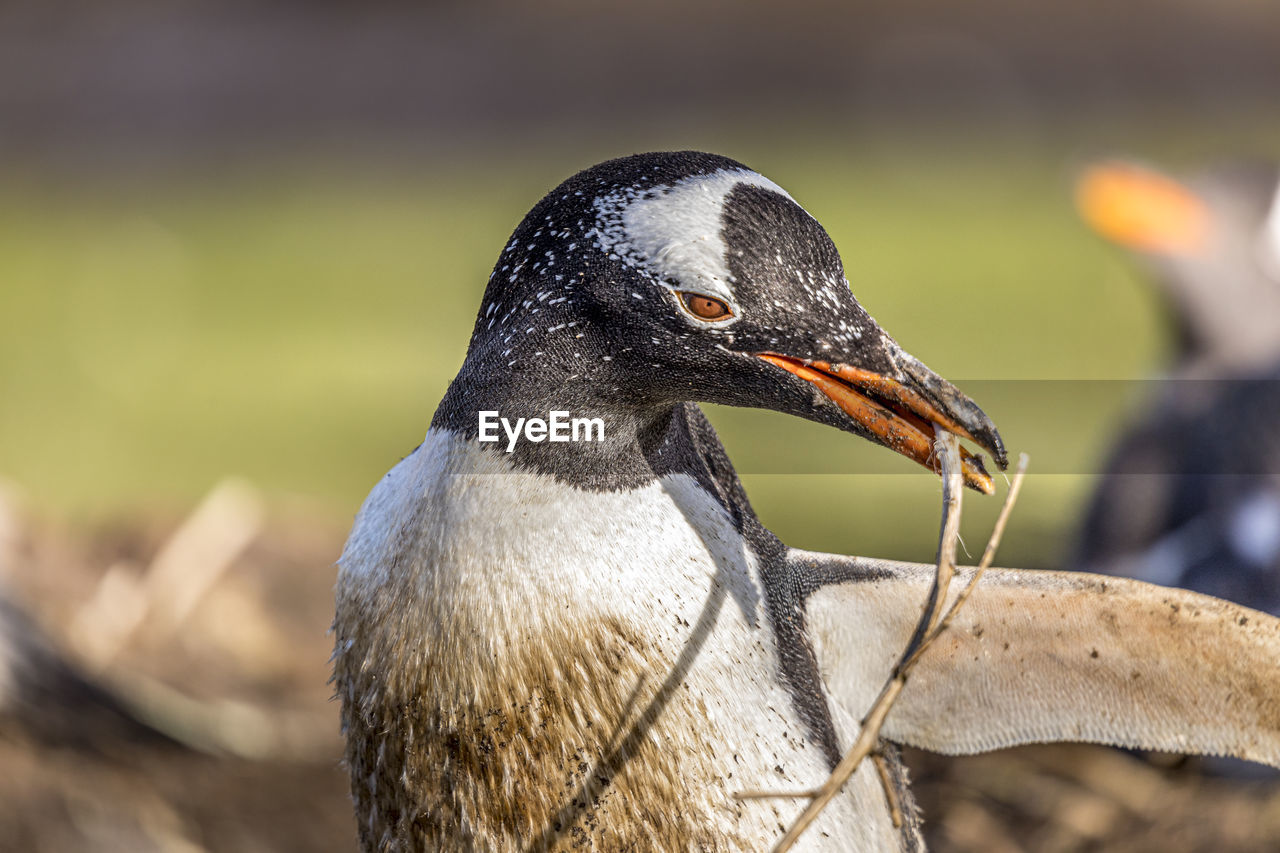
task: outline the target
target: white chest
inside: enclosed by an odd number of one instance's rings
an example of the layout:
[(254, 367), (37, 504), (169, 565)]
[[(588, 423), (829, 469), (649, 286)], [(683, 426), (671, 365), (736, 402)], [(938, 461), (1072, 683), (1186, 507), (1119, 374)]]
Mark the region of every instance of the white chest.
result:
[[(777, 655), (755, 557), (718, 503), (686, 475), (672, 476), (631, 492), (580, 492), (545, 476), (516, 470), (498, 453), (485, 453), (449, 434), (435, 432), (377, 486), (365, 504), (343, 556), (339, 584), (339, 634), (346, 600), (351, 618), (373, 623), (372, 614), (394, 607), (398, 617), (346, 632), (364, 660), (430, 661), (428, 677), (383, 680), (390, 694), (427, 691), (451, 726), (448, 707), (529, 706), (543, 729), (511, 739), (527, 755), (560, 751), (552, 760), (505, 768), (500, 774), (568, 775), (543, 788), (535, 777), (510, 783), (525, 796), (547, 800), (528, 816), (527, 832), (549, 814), (577, 821), (582, 815), (562, 812), (574, 789), (604, 774), (614, 790), (584, 809), (601, 808), (615, 821), (653, 822), (652, 812), (679, 809), (681, 839), (697, 824), (733, 846), (764, 847), (801, 808), (800, 800), (737, 802), (733, 792), (749, 789), (806, 789), (818, 784), (828, 772), (821, 749), (810, 741), (778, 676)], [(897, 849), (898, 837), (885, 818), (883, 796), (869, 771), (850, 782), (850, 793), (806, 836), (813, 849)], [(849, 721), (836, 720), (843, 736)]]

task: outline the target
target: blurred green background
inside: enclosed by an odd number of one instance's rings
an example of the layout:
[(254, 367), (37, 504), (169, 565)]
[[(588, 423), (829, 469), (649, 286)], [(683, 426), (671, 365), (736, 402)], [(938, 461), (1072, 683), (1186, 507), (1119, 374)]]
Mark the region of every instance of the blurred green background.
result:
[[(1124, 29), (1157, 7), (1138, 3), (1100, 16), (1058, 4), (1034, 15), (983, 2), (962, 19), (945, 10), (809, 4), (787, 17), (764, 4), (687, 10), (675, 4), (608, 13), (566, 1), (536, 13), (514, 4), (399, 6), (207, 7), (157, 15), (150, 3), (123, 4), (110, 16), (85, 6), (55, 27), (37, 13), (8, 11), (8, 75), (0, 90), (10, 118), (0, 166), (0, 471), (47, 511), (85, 520), (190, 504), (225, 474), (242, 474), (272, 494), (348, 520), (371, 485), (422, 437), (435, 404), (460, 363), (489, 267), (511, 230), (540, 194), (576, 170), (608, 157), (645, 149), (703, 148), (738, 158), (783, 185), (825, 225), (841, 249), (856, 296), (906, 348), (972, 393), (997, 421), (1011, 450), (1031, 452), (1032, 474), (1002, 561), (1051, 566), (1111, 433), (1133, 401), (1122, 390), (1042, 405), (1057, 393), (1051, 380), (1121, 380), (1144, 376), (1161, 364), (1162, 318), (1124, 259), (1085, 232), (1072, 211), (1072, 174), (1092, 155), (1132, 152), (1176, 167), (1239, 152), (1280, 155), (1268, 56), (1275, 21), (1249, 3), (1222, 19), (1194, 2), (1136, 41)], [(903, 460), (851, 437), (768, 412), (711, 411), (765, 521), (793, 545), (929, 560), (936, 530), (938, 482)], [(1245, 47), (1208, 70), (1168, 49), (1193, 38)], [(965, 522), (971, 551), (978, 550), (998, 501), (972, 497)]]
[[(140, 676), (209, 712), (258, 709), (228, 730), (275, 747), (248, 762), (127, 749), (107, 760), (29, 742), (13, 726), (0, 726), (0, 851), (350, 851), (355, 845), (328, 666), (335, 557), (360, 501), (387, 469), (417, 445), (462, 358), (490, 266), (523, 214), (552, 186), (591, 163), (636, 151), (695, 148), (735, 157), (788, 189), (832, 234), (857, 297), (903, 346), (972, 395), (996, 421), (1011, 452), (1028, 451), (1032, 469), (998, 561), (1026, 567), (1057, 566), (1111, 437), (1164, 363), (1168, 329), (1139, 269), (1085, 230), (1072, 208), (1073, 177), (1094, 157), (1129, 154), (1175, 171), (1241, 155), (1280, 158), (1280, 18), (1275, 0), (1125, 0), (1117, 3), (993, 0), (656, 0), (641, 4), (504, 0), (0, 0), (0, 603), (20, 601), (73, 660), (96, 661), (103, 646), (125, 645), (101, 676), (136, 699)], [(1093, 765), (1055, 751), (1038, 761), (1025, 753), (912, 767), (933, 850), (1257, 850), (1275, 843), (1275, 796), (1189, 782), (1105, 753)], [(710, 410), (761, 517), (792, 546), (931, 561), (937, 536), (940, 483), (910, 461), (847, 434), (767, 411)], [(211, 489), (231, 475), (246, 478), (266, 497), (267, 514), (191, 511), (206, 494), (257, 506), (252, 489)], [(1000, 500), (968, 494), (962, 535), (975, 559)], [(201, 601), (170, 625), (174, 596), (154, 579), (165, 571)], [(64, 708), (41, 693), (33, 717), (91, 710), (78, 693)], [(247, 542), (234, 557), (207, 543)], [(151, 613), (129, 641), (127, 620)]]

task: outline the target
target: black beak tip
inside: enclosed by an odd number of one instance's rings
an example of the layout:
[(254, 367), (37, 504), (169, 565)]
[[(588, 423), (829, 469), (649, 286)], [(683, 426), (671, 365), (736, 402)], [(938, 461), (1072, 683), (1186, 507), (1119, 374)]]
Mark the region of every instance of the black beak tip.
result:
[(953, 385), (931, 370), (916, 358), (900, 351), (899, 359), (907, 380), (943, 411), (964, 427), (977, 443), (990, 454), (1001, 470), (1006, 470), (1008, 466), (1008, 455), (1003, 442), (993, 422), (977, 404)]
[(1008, 470), (1008, 455), (1002, 439), (994, 426), (988, 423), (982, 430), (974, 435), (982, 442), (983, 447), (990, 453), (1000, 470)]

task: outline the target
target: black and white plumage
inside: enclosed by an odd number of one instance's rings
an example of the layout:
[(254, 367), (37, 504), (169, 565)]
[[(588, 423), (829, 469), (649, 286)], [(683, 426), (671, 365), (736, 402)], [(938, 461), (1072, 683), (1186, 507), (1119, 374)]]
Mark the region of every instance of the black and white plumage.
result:
[(1085, 517), (1072, 563), (1075, 567), (1193, 589), (1280, 615), (1280, 170), (1273, 165), (1232, 163), (1203, 171), (1183, 182), (1142, 167), (1115, 163), (1093, 168), (1082, 180), (1080, 197), (1085, 218), (1103, 235), (1134, 252), (1148, 272), (1174, 327), (1176, 348), (1170, 371), (1115, 445)]
[[(587, 169), (550, 192), (525, 218), (500, 256), (483, 298), (465, 363), (439, 406), (424, 442), (371, 491), (341, 558), (337, 594), (335, 666), (359, 835), (365, 850), (497, 849), (761, 849), (800, 808), (790, 801), (737, 801), (735, 790), (814, 787), (829, 773), (908, 639), (933, 575), (931, 567), (797, 551), (760, 525), (721, 444), (694, 401), (772, 408), (865, 436), (926, 464), (935, 425), (968, 436), (1004, 464), (1001, 439), (976, 405), (901, 349), (852, 298), (836, 249), (819, 224), (775, 184), (725, 157), (687, 152), (631, 156)], [(1035, 740), (1075, 739), (1229, 752), (1273, 763), (1280, 761), (1280, 692), (1245, 689), (1280, 658), (1280, 622), (1194, 594), (1072, 574), (996, 571), (979, 588), (948, 639), (924, 657), (884, 730), (888, 741), (967, 753)], [(910, 850), (922, 846), (913, 808), (895, 829), (875, 770), (862, 769), (801, 842), (807, 850)], [(542, 418), (554, 408), (605, 420), (602, 442), (501, 444), (478, 442), (478, 412)], [(991, 490), (978, 457), (966, 458), (968, 484)], [(903, 769), (886, 741), (892, 780), (909, 805)]]

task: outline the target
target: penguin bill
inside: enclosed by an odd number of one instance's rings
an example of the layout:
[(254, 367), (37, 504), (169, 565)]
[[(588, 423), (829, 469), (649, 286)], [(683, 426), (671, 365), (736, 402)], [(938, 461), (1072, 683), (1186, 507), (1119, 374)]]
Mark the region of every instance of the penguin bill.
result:
[[(759, 357), (812, 384), (845, 413), (873, 435), (883, 445), (940, 474), (941, 467), (934, 451), (934, 426), (976, 442), (967, 429), (922, 396), (899, 381), (864, 369), (818, 361), (806, 361), (763, 352)], [(983, 457), (961, 447), (961, 467), (966, 485), (985, 494), (994, 494), (994, 484), (983, 463)]]

